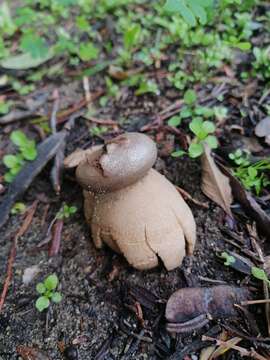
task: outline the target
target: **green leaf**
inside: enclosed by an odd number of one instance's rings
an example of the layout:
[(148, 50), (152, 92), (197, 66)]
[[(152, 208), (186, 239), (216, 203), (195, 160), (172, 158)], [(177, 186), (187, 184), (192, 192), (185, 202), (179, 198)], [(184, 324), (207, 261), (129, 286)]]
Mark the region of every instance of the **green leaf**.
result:
[(3, 113), (3, 115), (8, 113), (10, 109), (10, 104), (11, 103), (7, 102), (0, 101), (0, 112), (1, 116)]
[(186, 91), (184, 95), (184, 101), (187, 105), (191, 105), (195, 103), (197, 99), (197, 96), (195, 91), (190, 89)]
[(218, 146), (218, 142), (216, 137), (212, 135), (210, 135), (206, 137), (204, 141), (208, 144), (211, 149), (216, 149)]
[(35, 59), (46, 58), (49, 51), (49, 49), (45, 40), (45, 39), (35, 34), (31, 33), (26, 33), (21, 37), (20, 46), (21, 50), (25, 53), (29, 53), (33, 59)]
[(62, 297), (61, 293), (57, 292), (54, 292), (51, 297), (51, 300), (55, 303), (60, 303), (62, 299)]
[(5, 59), (0, 62), (0, 66), (6, 69), (15, 70), (26, 70), (28, 69), (37, 67), (51, 59), (54, 55), (54, 50), (50, 49), (45, 57), (41, 58), (33, 58), (30, 53), (27, 53), (9, 57)]
[(14, 180), (15, 176), (10, 172), (8, 172), (4, 174), (4, 178), (5, 182), (10, 183)]
[(127, 50), (131, 49), (139, 42), (140, 38), (141, 30), (141, 26), (138, 24), (134, 24), (131, 26), (125, 31), (124, 36), (124, 46)]
[(53, 275), (50, 275), (45, 279), (44, 284), (47, 290), (55, 290), (58, 284), (58, 278), (56, 274), (51, 274)]
[(251, 43), (249, 42), (237, 42), (239, 43), (235, 44), (235, 48), (236, 47), (243, 51), (247, 51), (251, 49)]
[[(197, 4), (201, 6), (206, 8), (207, 7), (213, 7), (214, 5), (214, 0), (195, 0)], [(193, 1), (194, 3), (194, 0)]]
[(21, 149), (23, 156), (26, 160), (31, 161), (35, 160), (37, 156), (37, 151), (35, 147), (35, 146), (30, 145), (29, 147), (25, 147)]
[(13, 34), (16, 30), (16, 25), (13, 21), (10, 9), (8, 3), (9, 2), (4, 1), (0, 6), (0, 30), (3, 31), (4, 34), (13, 35)]
[(258, 172), (254, 167), (250, 166), (249, 166), (247, 170), (248, 171), (248, 175), (252, 178), (255, 179), (257, 177), (258, 173)]
[(135, 94), (138, 95), (142, 95), (146, 93), (153, 93), (157, 95), (159, 93), (159, 89), (157, 84), (155, 81), (151, 80), (146, 80), (148, 81), (143, 80), (140, 84), (139, 88), (136, 90)]
[(182, 150), (177, 150), (179, 151), (175, 151), (171, 153), (171, 156), (176, 158), (177, 157), (182, 157), (180, 156), (186, 155), (186, 152)]
[(174, 116), (170, 118), (168, 122), (168, 125), (174, 127), (176, 127), (180, 125), (182, 120), (179, 116)]
[(184, 19), (190, 26), (195, 26), (196, 24), (196, 19), (193, 13), (187, 6), (185, 1), (183, 0), (167, 0), (164, 7), (165, 11), (172, 13), (179, 12), (180, 14)]
[(40, 294), (44, 294), (46, 292), (46, 288), (44, 284), (42, 283), (38, 283), (36, 286), (36, 291)]
[(191, 9), (191, 10), (195, 16), (199, 19), (200, 23), (204, 25), (207, 21), (207, 15), (205, 10), (202, 6), (197, 3), (193, 1), (189, 1), (189, 5)]
[(189, 147), (189, 156), (192, 158), (196, 158), (202, 155), (203, 153), (203, 147), (201, 143), (192, 143)]
[(26, 206), (25, 204), (21, 202), (16, 202), (18, 203), (15, 203), (11, 210), (11, 214), (14, 215), (19, 213), (22, 214), (26, 211)]
[(26, 145), (28, 140), (25, 134), (20, 130), (16, 130), (12, 132), (10, 138), (13, 143), (19, 147)]
[(189, 127), (192, 132), (198, 137), (200, 137), (200, 136), (202, 132), (202, 128), (203, 120), (200, 118), (195, 118), (189, 123)]
[(251, 270), (252, 275), (256, 278), (263, 281), (269, 282), (268, 276), (267, 275), (263, 269), (256, 267), (252, 267)]
[(228, 252), (222, 252), (221, 257), (221, 258), (225, 259), (224, 265), (227, 266), (229, 266), (233, 264), (234, 262), (235, 264), (235, 258), (227, 253)]
[(180, 117), (183, 119), (190, 117), (191, 117), (192, 113), (192, 111), (188, 108), (186, 107), (182, 109), (180, 113)]
[(216, 128), (214, 123), (210, 121), (204, 121), (202, 124), (202, 129), (208, 134), (215, 132), (215, 130)]
[(43, 296), (42, 296), (38, 298), (35, 304), (35, 305), (38, 310), (38, 311), (42, 312), (44, 310), (49, 307), (50, 303), (49, 299), (47, 297)]
[(78, 54), (81, 60), (84, 61), (89, 61), (95, 59), (97, 59), (99, 52), (99, 50), (95, 47), (93, 43), (90, 42), (86, 44), (81, 44), (79, 48), (79, 52)]
[(11, 169), (12, 168), (17, 167), (15, 166), (20, 165), (20, 163), (15, 155), (5, 155), (3, 158), (3, 162), (5, 166)]
[(70, 206), (69, 209), (69, 213), (72, 214), (76, 213), (77, 209), (77, 207), (75, 206)]

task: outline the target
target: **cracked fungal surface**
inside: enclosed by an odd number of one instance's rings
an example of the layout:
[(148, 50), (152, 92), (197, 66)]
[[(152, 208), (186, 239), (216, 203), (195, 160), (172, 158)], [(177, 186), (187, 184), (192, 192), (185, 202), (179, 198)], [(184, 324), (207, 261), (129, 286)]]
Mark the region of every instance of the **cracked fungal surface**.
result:
[(74, 161), (74, 153), (67, 159), (65, 164), (74, 166), (78, 165), (76, 173), (79, 183), (84, 187), (85, 209), (86, 220), (91, 227), (92, 237), (96, 247), (100, 248), (105, 243), (115, 251), (123, 254), (131, 265), (138, 269), (149, 269), (158, 265), (159, 257), (169, 271), (180, 265), (185, 255), (192, 254), (196, 238), (196, 228), (194, 219), (190, 209), (172, 184), (162, 175), (152, 168), (157, 156), (156, 144), (144, 134), (130, 133), (122, 135), (102, 146), (76, 153), (78, 161)]

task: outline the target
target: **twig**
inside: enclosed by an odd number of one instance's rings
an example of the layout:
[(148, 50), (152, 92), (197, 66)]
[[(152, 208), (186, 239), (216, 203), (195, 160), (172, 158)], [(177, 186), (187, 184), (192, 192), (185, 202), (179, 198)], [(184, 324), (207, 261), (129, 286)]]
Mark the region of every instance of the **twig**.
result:
[[(54, 164), (51, 171), (51, 177), (53, 189), (55, 190), (56, 194), (59, 194), (61, 189), (61, 174), (63, 161), (64, 157), (63, 150), (62, 150), (64, 146), (63, 144), (65, 143), (64, 140), (62, 145), (58, 150), (55, 156), (54, 160)], [(56, 89), (53, 94), (54, 102), (50, 120), (51, 129), (53, 134), (57, 134), (57, 115), (60, 103), (59, 94), (58, 90)]]
[(175, 186), (175, 187), (178, 191), (184, 198), (185, 199), (189, 200), (198, 206), (202, 207), (203, 208), (207, 209), (209, 208), (208, 204), (201, 202), (200, 201), (193, 198), (190, 194), (180, 187), (179, 186)]
[(180, 110), (184, 102), (183, 100), (179, 100), (172, 104), (170, 105), (166, 108), (157, 114), (154, 118), (152, 122), (144, 126), (140, 129), (143, 133), (144, 132), (154, 129), (158, 129), (162, 125), (165, 120), (178, 113), (179, 113)]
[(63, 219), (57, 219), (53, 227), (53, 235), (51, 245), (49, 249), (49, 256), (56, 256), (58, 253), (60, 248), (62, 232), (64, 222)]
[(198, 278), (202, 281), (216, 284), (227, 285), (228, 283), (224, 281), (215, 279), (207, 278), (208, 277), (199, 276)]
[(34, 215), (37, 207), (38, 201), (39, 200), (35, 200), (31, 207), (30, 207), (24, 220), (21, 227), (19, 229), (14, 238), (11, 248), (8, 260), (7, 269), (7, 274), (0, 299), (0, 314), (2, 310), (5, 300), (10, 282), (11, 282), (13, 266), (15, 260), (17, 248), (18, 239), (25, 234), (31, 224)]
[(86, 119), (92, 122), (102, 125), (115, 126), (119, 126), (119, 125), (116, 121), (109, 119), (99, 119), (91, 116), (87, 116)]
[(50, 123), (53, 135), (54, 134), (57, 132), (56, 126), (57, 124), (57, 115), (59, 107), (60, 101), (59, 97), (59, 93), (57, 89), (55, 89), (53, 93), (53, 97), (54, 101), (51, 115), (50, 119)]
[(89, 78), (86, 76), (84, 76), (83, 79), (83, 86), (85, 93), (85, 99), (87, 102), (87, 106), (89, 111), (91, 109), (91, 105), (92, 99), (90, 91)]
[[(57, 124), (60, 124), (66, 121), (71, 115), (85, 107), (87, 105), (87, 101), (85, 99), (81, 99), (79, 102), (73, 105), (69, 108), (64, 110), (59, 111), (57, 114)], [(42, 117), (35, 119), (34, 119), (30, 122), (33, 124), (39, 124), (43, 122), (47, 122), (49, 118), (48, 116), (42, 116)], [(97, 99), (102, 95), (104, 94), (104, 90), (100, 90), (93, 94), (92, 93), (91, 101), (93, 101)]]
[[(257, 241), (257, 233), (255, 224), (251, 225), (247, 224), (247, 229), (249, 233), (251, 240), (253, 246), (256, 250), (260, 259), (262, 260), (263, 264), (263, 268), (265, 268), (265, 260), (263, 252), (260, 246)], [(270, 335), (270, 303), (266, 302), (265, 305), (265, 312), (267, 323), (267, 327), (269, 337)], [(270, 296), (269, 291), (269, 286), (268, 284), (265, 280), (263, 283), (264, 295), (267, 300)]]
[(202, 340), (205, 341), (212, 341), (216, 342), (216, 345), (221, 346), (225, 346), (223, 347), (233, 349), (237, 351), (242, 355), (240, 356), (245, 356), (250, 357), (257, 360), (268, 360), (268, 359), (259, 354), (254, 350), (248, 350), (242, 347), (235, 345), (233, 345), (225, 341), (218, 340), (218, 339), (207, 336), (202, 336)]
[(245, 301), (241, 302), (241, 305), (244, 306), (259, 304), (263, 304), (270, 303), (270, 299), (265, 299), (261, 300), (257, 300)]
[(20, 111), (21, 110), (16, 110), (12, 111), (6, 115), (2, 116), (0, 119), (0, 125), (5, 125), (10, 123), (28, 118), (31, 116), (33, 116), (36, 111), (43, 105), (45, 104), (48, 98), (48, 95), (43, 95), (42, 99), (36, 102), (32, 108), (28, 110)]

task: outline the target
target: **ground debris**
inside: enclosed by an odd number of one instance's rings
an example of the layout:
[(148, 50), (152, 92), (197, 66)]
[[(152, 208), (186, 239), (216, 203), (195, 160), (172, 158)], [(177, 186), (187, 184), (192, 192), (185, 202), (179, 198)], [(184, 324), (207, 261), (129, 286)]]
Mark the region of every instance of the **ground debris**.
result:
[(35, 177), (42, 171), (44, 167), (48, 162), (54, 156), (61, 145), (66, 135), (64, 131), (56, 134), (52, 135), (42, 142), (38, 147), (38, 154), (37, 158), (33, 161), (26, 164), (10, 185), (7, 194), (3, 197), (2, 202), (0, 206), (0, 228), (5, 224), (9, 216), (10, 211), (12, 207), (15, 202), (28, 188), (31, 184)]
[(50, 360), (49, 356), (48, 356), (43, 352), (36, 348), (20, 345), (21, 346), (17, 346), (16, 350), (18, 354), (19, 355), (21, 356), (23, 360)]

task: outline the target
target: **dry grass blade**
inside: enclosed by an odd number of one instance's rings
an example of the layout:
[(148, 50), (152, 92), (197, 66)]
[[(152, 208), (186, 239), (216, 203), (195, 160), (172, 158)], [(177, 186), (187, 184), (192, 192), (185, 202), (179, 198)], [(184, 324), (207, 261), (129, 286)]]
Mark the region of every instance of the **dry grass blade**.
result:
[(210, 360), (216, 359), (224, 354), (232, 348), (232, 346), (236, 345), (243, 339), (239, 337), (234, 337), (226, 341), (227, 346), (226, 347), (223, 345), (219, 345), (219, 346), (211, 355), (209, 359)]
[(232, 193), (230, 185), (229, 180), (218, 168), (213, 159), (211, 155), (210, 148), (206, 145), (204, 145), (204, 154), (202, 157), (202, 183), (201, 187), (203, 192), (207, 196), (221, 207), (222, 207), (227, 214), (232, 217), (230, 206), (232, 202)]
[(205, 341), (215, 341), (217, 345), (227, 348), (230, 347), (230, 349), (233, 349), (239, 352), (241, 356), (246, 357), (247, 357), (258, 360), (269, 360), (252, 349), (250, 350), (248, 350), (242, 347), (228, 343), (228, 341), (223, 341), (207, 336), (202, 336), (202, 340)]

